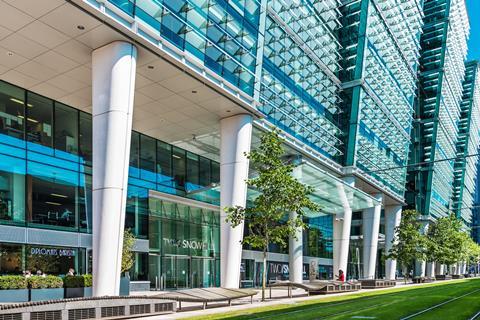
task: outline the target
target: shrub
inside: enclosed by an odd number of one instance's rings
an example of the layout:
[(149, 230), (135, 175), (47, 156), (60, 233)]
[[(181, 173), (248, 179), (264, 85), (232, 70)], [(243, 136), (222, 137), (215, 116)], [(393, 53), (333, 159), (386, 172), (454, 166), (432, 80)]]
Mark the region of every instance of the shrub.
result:
[(57, 276), (49, 275), (44, 277), (40, 276), (32, 276), (27, 279), (28, 285), (29, 288), (34, 289), (39, 289), (58, 288), (62, 288), (63, 286), (63, 279)]
[(84, 286), (87, 287), (92, 287), (93, 282), (92, 275), (90, 274), (85, 274), (84, 276), (83, 274), (84, 280)]
[(22, 289), (27, 289), (27, 280), (25, 277), (21, 276), (15, 276), (7, 275), (5, 276), (0, 276), (0, 290)]
[(85, 287), (85, 280), (84, 276), (80, 275), (76, 275), (78, 276), (65, 276), (63, 279), (63, 281), (64, 287), (69, 288), (74, 288)]

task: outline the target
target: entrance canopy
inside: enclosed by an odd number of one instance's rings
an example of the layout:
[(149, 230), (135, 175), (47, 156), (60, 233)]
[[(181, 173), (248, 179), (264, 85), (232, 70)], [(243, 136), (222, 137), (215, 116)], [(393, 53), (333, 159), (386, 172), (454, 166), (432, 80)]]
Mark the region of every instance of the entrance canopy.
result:
[[(351, 186), (342, 180), (308, 162), (304, 162), (300, 164), (301, 170), (301, 174), (299, 174), (299, 181), (315, 189), (310, 198), (321, 207), (320, 212), (307, 212), (307, 217), (314, 217), (329, 214), (343, 213), (345, 209), (349, 208), (353, 211), (359, 211), (379, 204), (378, 200), (357, 188)], [(210, 187), (196, 190), (189, 193), (187, 197), (196, 198), (200, 198), (212, 203), (219, 204), (220, 188), (218, 184)], [(252, 188), (248, 188), (247, 197), (247, 202), (252, 201), (259, 195), (259, 192)]]

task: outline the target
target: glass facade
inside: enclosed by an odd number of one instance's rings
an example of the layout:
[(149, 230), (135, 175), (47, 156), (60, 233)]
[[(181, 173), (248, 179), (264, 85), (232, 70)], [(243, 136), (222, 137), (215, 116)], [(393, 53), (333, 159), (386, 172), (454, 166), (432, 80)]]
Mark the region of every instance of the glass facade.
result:
[(158, 289), (178, 289), (192, 287), (204, 287), (219, 286), (220, 282), (219, 257), (220, 241), (219, 218), (219, 212), (216, 210), (177, 203), (160, 199), (150, 198), (149, 203), (150, 207), (149, 224), (150, 228), (149, 235), (150, 250), (149, 263), (149, 279), (153, 288)]
[(475, 97), (480, 97), (480, 65), (477, 61), (466, 63), (466, 70), (465, 79), (463, 83), (463, 93), (460, 116), (458, 127), (458, 138), (456, 148), (457, 158), (454, 165), (454, 180), (452, 200), (453, 212), (464, 221), (465, 225), (469, 226), (472, 221), (472, 207), (474, 203), (475, 184), (477, 177), (477, 168), (478, 156), (470, 156), (478, 153), (478, 148), (480, 140), (480, 102)]
[[(91, 193), (92, 127), (92, 120), (90, 115), (55, 101), (24, 90), (4, 82), (0, 82), (0, 117), (1, 121), (0, 146), (0, 223), (72, 231), (91, 232), (92, 197)], [(155, 190), (209, 202), (218, 203), (218, 192), (205, 195), (194, 193), (197, 190), (219, 182), (218, 163), (133, 131), (132, 135), (126, 220), (126, 227), (132, 229), (138, 237), (144, 238), (148, 237), (148, 190)]]
[(447, 215), (452, 209), (452, 202), (454, 174), (454, 160), (447, 160), (456, 158), (456, 146), (458, 135), (458, 126), (460, 118), (462, 95), (462, 83), (465, 73), (464, 61), (466, 57), (469, 32), (468, 18), (464, 0), (425, 0), (423, 5), (424, 17), (424, 25), (421, 40), (421, 51), (418, 98), (415, 107), (415, 117), (419, 119), (415, 124), (410, 156), (410, 164), (426, 162), (430, 164), (425, 166), (412, 166), (408, 176), (408, 191), (406, 199), (410, 206), (415, 208), (424, 215), (429, 215), (435, 218)]
[(154, 32), (182, 51), (188, 52), (206, 67), (249, 95), (253, 95), (255, 78), (257, 50), (257, 43), (260, 12), (260, 2), (256, 0), (197, 0), (193, 1), (179, 0), (169, 1), (159, 0), (108, 0), (129, 15), (136, 18), (140, 23), (144, 23)]

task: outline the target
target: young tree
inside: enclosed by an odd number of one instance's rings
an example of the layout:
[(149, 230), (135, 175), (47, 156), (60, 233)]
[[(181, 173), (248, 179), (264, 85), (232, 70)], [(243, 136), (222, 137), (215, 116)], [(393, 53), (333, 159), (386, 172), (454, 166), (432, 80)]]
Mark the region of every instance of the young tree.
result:
[[(260, 147), (246, 155), (250, 160), (252, 169), (257, 172), (259, 176), (246, 180), (246, 184), (260, 193), (246, 208), (240, 206), (225, 208), (227, 215), (226, 221), (235, 227), (245, 221), (248, 231), (241, 244), (247, 244), (256, 249), (262, 250), (263, 256), (262, 301), (266, 300), (265, 295), (267, 264), (267, 255), (269, 244), (275, 244), (286, 247), (288, 243), (288, 236), (295, 236), (295, 230), (299, 228), (306, 228), (303, 220), (305, 213), (305, 209), (312, 211), (320, 211), (319, 206), (310, 200), (309, 195), (313, 192), (312, 188), (301, 183), (292, 176), (294, 166), (285, 162), (283, 158), (284, 152), (281, 139), (276, 130), (264, 134), (261, 138)], [(289, 212), (297, 212), (296, 218), (289, 218)]]
[(436, 221), (429, 224), (427, 235), (428, 260), (431, 261), (449, 266), (458, 262), (463, 258), (465, 250), (465, 237), (461, 229), (461, 222), (453, 215), (440, 218)]
[(132, 268), (135, 261), (135, 259), (133, 249), (136, 239), (134, 235), (130, 229), (126, 229), (124, 232), (123, 246), (122, 248), (121, 271), (122, 274), (128, 271)]
[(421, 231), (422, 224), (418, 221), (419, 213), (414, 210), (407, 210), (402, 213), (400, 225), (395, 228), (395, 234), (392, 247), (387, 254), (385, 258), (396, 259), (401, 264), (406, 281), (408, 272), (407, 268), (411, 262), (417, 259), (420, 260), (425, 260), (425, 238)]

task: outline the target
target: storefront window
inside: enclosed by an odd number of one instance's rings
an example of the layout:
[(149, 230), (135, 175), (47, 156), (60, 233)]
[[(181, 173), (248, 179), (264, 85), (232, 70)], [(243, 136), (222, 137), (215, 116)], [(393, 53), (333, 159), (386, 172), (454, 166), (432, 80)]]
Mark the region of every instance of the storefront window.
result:
[(4, 82), (0, 82), (0, 141), (4, 140), (1, 134), (20, 139), (24, 139), (24, 125), (25, 121), (24, 114), (25, 105), (24, 101), (25, 97), (25, 91), (17, 87), (11, 85)]
[(5, 244), (1, 243), (0, 246), (0, 275), (8, 274), (12, 274), (17, 275), (22, 273), (22, 258), (23, 254), (21, 245)]
[(55, 149), (67, 152), (67, 153), (78, 154), (78, 111), (72, 108), (67, 106), (60, 103), (55, 103)]
[(0, 218), (3, 223), (22, 224), (25, 220), (25, 162), (24, 160), (4, 155), (0, 155)]
[[(52, 139), (53, 109), (53, 101), (44, 97), (38, 95), (28, 91), (27, 98), (27, 117), (26, 121), (27, 129), (27, 140), (48, 147), (52, 148)], [(35, 150), (44, 153), (48, 153), (49, 149), (41, 149), (39, 148)]]
[(63, 275), (67, 273), (70, 268), (77, 270), (77, 272), (81, 272), (76, 264), (77, 258), (79, 254), (79, 250), (75, 248), (53, 247), (45, 246), (26, 245), (26, 269), (30, 271), (34, 274), (39, 270), (46, 274), (59, 275)]

